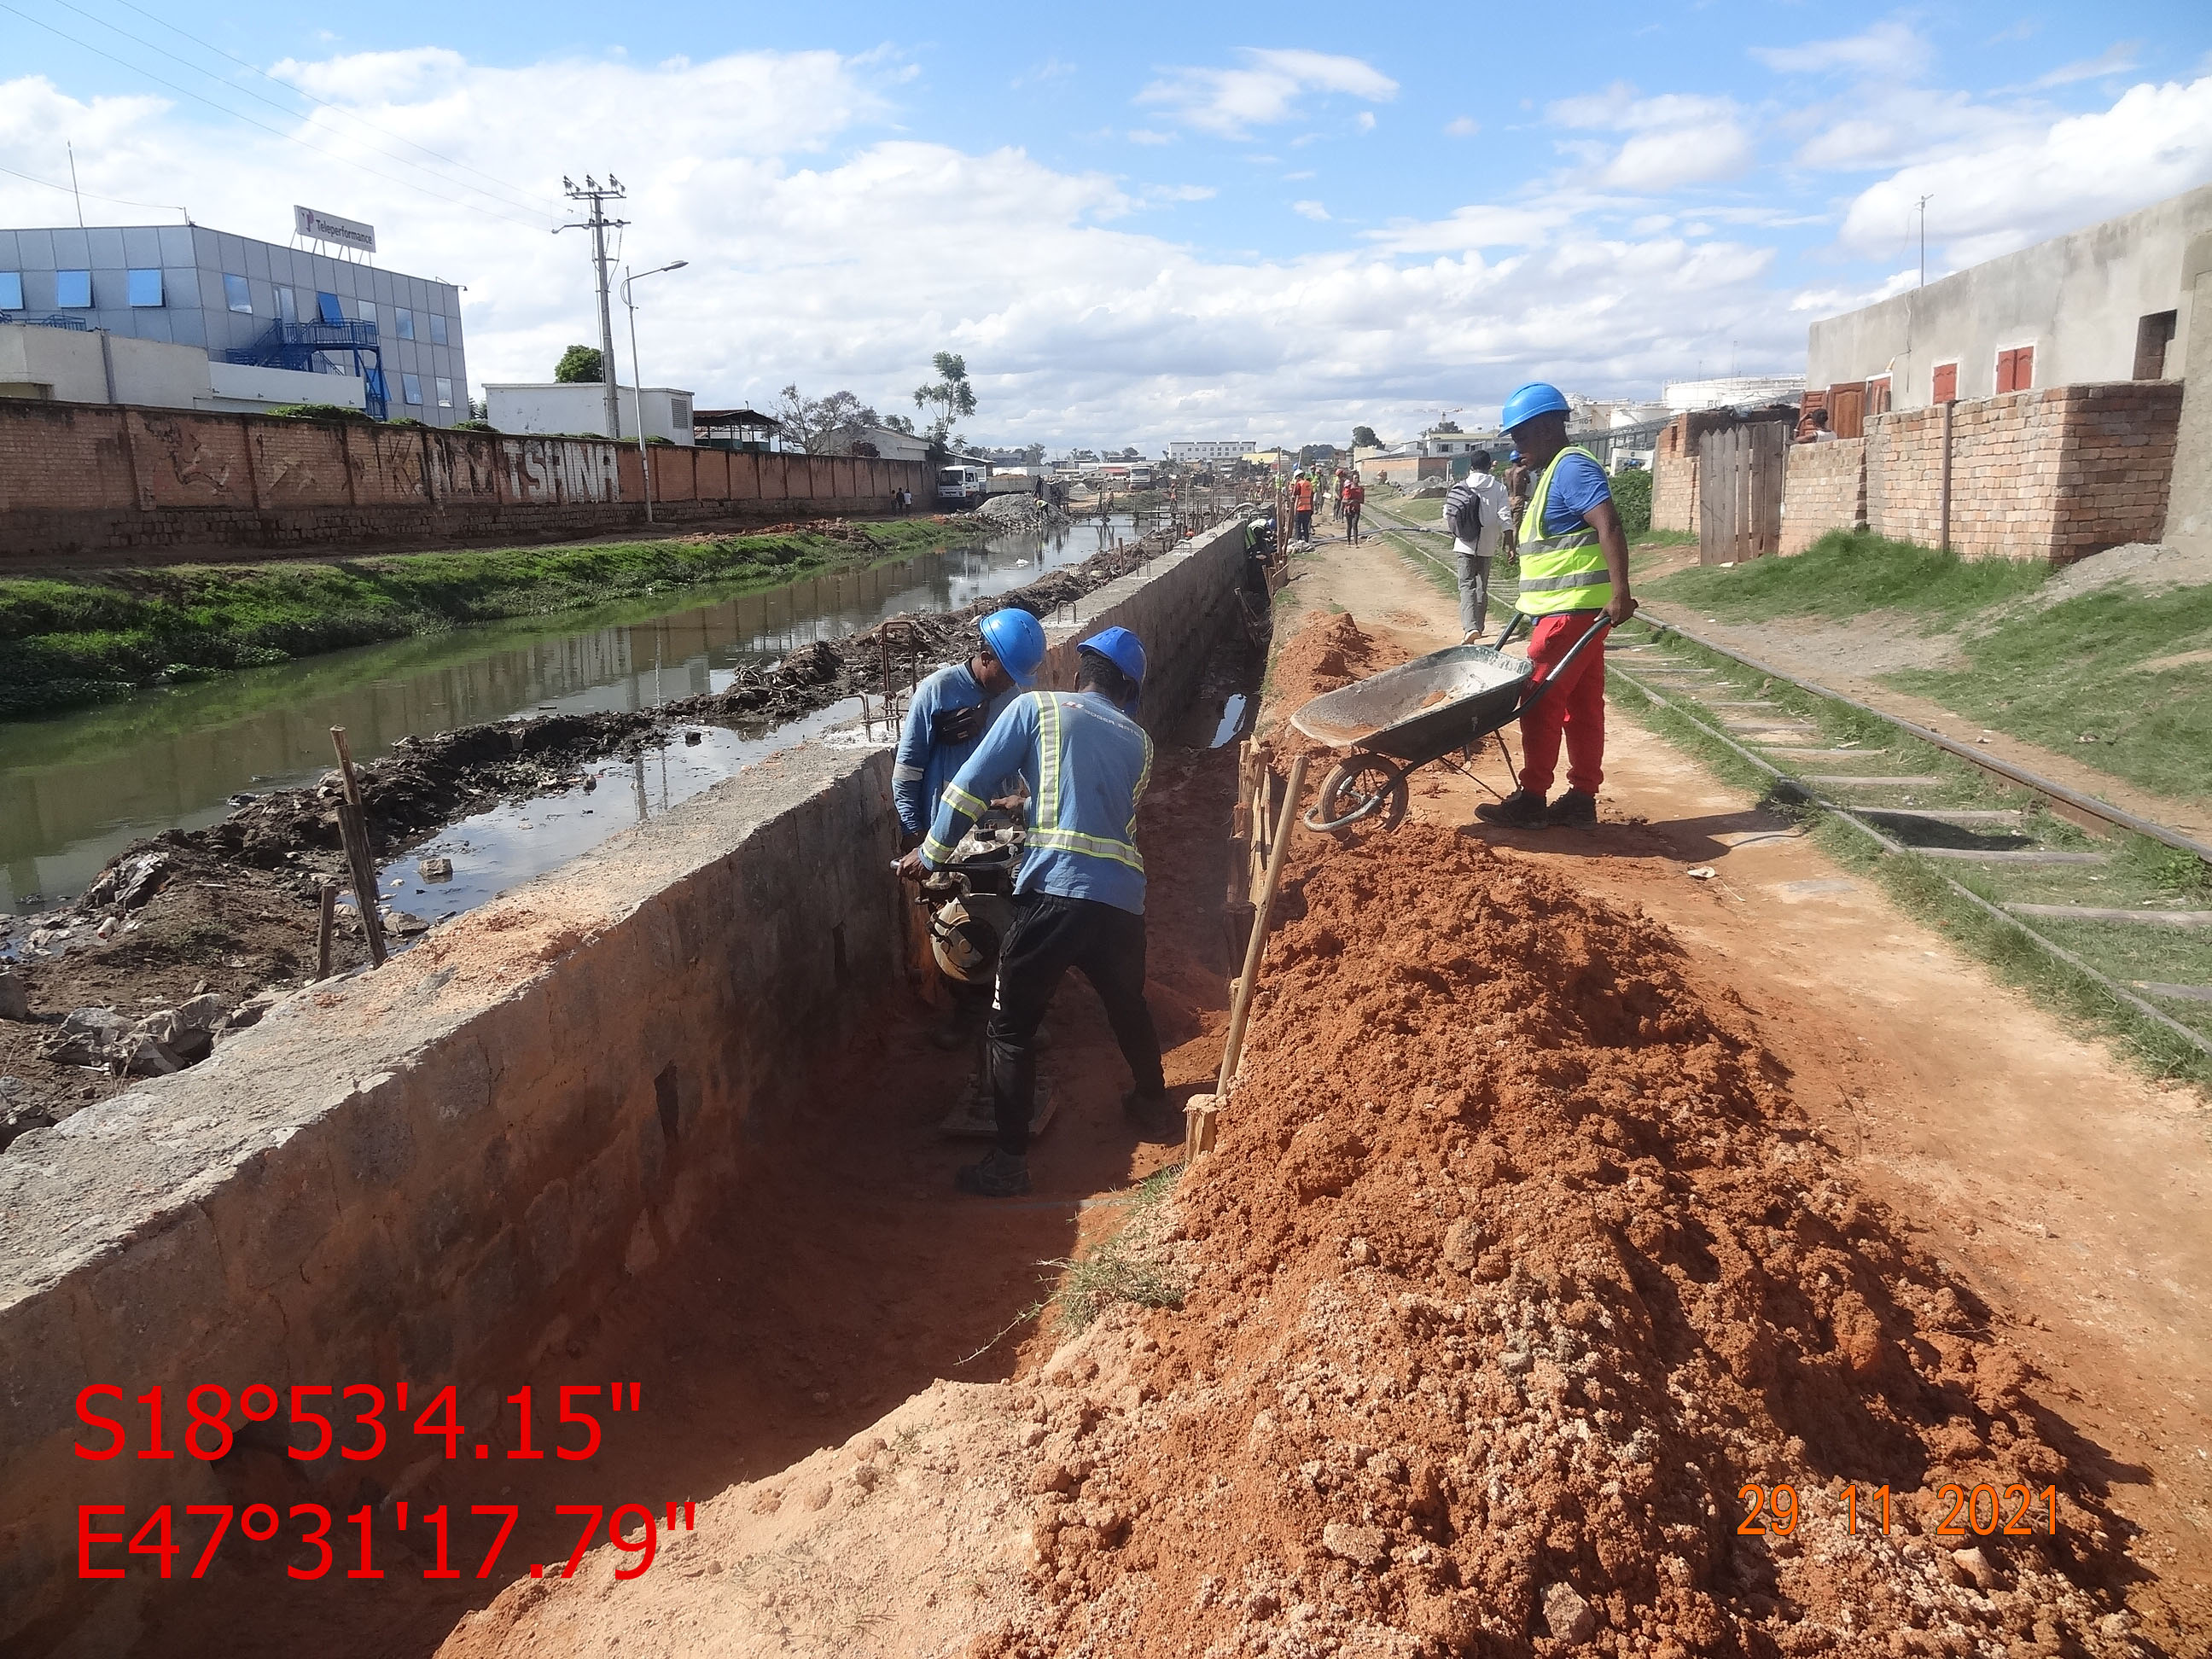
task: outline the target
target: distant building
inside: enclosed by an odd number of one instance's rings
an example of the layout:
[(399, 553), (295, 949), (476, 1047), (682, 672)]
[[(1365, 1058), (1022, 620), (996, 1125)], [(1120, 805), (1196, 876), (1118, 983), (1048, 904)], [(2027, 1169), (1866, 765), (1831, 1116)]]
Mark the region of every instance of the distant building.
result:
[[(368, 264), (191, 225), (0, 229), (0, 324), (31, 324), (192, 350), (205, 362), (204, 386), (186, 386), (166, 373), (167, 406), (261, 410), (273, 403), (324, 402), (446, 427), (469, 415), (458, 287)], [(51, 388), (14, 394), (63, 398), (57, 380), (14, 383)], [(121, 383), (112, 396), (67, 401), (135, 401)]]
[(1806, 376), (1736, 376), (1668, 383), (1662, 392), (1668, 411), (1678, 414), (1725, 408), (1741, 408), (1799, 401), (1807, 387)]
[(752, 453), (778, 453), (781, 449), (781, 425), (773, 416), (749, 408), (722, 410), (694, 410), (692, 418), (696, 447)]
[[(503, 433), (611, 436), (635, 441), (637, 434), (639, 398), (634, 388), (617, 386), (619, 432), (611, 434), (605, 431), (605, 387), (601, 381), (487, 384), (488, 422)], [(642, 395), (645, 435), (690, 447), (695, 444), (692, 392), (665, 387), (645, 387)]]
[(1253, 448), (1249, 440), (1217, 440), (1213, 441), (1174, 441), (1168, 445), (1168, 458), (1177, 462), (1209, 462), (1239, 459)]
[(816, 453), (872, 455), (878, 459), (917, 462), (927, 459), (928, 440), (918, 434), (884, 426), (854, 422), (839, 426), (817, 436)]

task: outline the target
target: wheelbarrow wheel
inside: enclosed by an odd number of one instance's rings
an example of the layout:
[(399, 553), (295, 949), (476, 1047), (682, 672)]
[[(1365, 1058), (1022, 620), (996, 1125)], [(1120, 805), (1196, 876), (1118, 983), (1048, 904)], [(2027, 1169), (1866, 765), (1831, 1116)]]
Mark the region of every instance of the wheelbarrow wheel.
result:
[(1314, 805), (1301, 820), (1310, 830), (1350, 838), (1394, 828), (1404, 818), (1409, 794), (1403, 770), (1388, 760), (1372, 753), (1358, 753), (1340, 762), (1324, 777)]

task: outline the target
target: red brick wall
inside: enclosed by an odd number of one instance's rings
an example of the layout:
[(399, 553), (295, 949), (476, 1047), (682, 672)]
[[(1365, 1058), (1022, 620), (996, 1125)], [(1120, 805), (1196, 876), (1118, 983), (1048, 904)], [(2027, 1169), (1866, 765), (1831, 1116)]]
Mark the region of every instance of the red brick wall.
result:
[[(2163, 533), (2183, 391), (2179, 382), (2119, 382), (2060, 386), (1953, 404), (1950, 544), (1966, 556), (2041, 557), (2062, 564), (2129, 541), (2156, 540)], [(1935, 546), (1941, 540), (1942, 406), (1879, 416), (1868, 422), (1865, 471), (1866, 519), (1870, 528), (1887, 537)]]
[[(204, 556), (362, 545), (573, 538), (630, 529), (643, 523), (644, 485), (637, 449), (599, 441), (535, 438), (117, 406), (0, 398), (0, 562), (50, 562), (76, 558)], [(912, 489), (919, 509), (934, 505), (930, 469), (920, 463), (655, 447), (653, 495), (671, 523), (885, 511), (895, 489)]]
[(1864, 522), (1866, 514), (1865, 462), (1866, 440), (1859, 439), (1793, 446), (1787, 453), (1782, 524), (1781, 553), (1802, 552), (1830, 530), (1855, 528)]

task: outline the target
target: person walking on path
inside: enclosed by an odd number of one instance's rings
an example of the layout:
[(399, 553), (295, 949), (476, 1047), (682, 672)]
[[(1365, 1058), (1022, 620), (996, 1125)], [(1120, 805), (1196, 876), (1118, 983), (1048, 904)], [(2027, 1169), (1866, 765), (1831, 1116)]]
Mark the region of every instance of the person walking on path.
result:
[(1360, 523), (1365, 493), (1358, 474), (1354, 472), (1347, 475), (1342, 493), (1343, 508), (1346, 526), (1346, 537), (1350, 543), (1358, 544), (1361, 538)]
[(1311, 541), (1315, 488), (1313, 480), (1301, 469), (1294, 474), (1291, 489), (1293, 522), (1293, 540)]
[(1184, 1128), (1166, 1093), (1159, 1039), (1146, 997), (1145, 866), (1133, 839), (1134, 818), (1152, 766), (1152, 742), (1133, 717), (1145, 675), (1145, 653), (1137, 635), (1115, 626), (1079, 644), (1076, 692), (1030, 691), (1012, 702), (947, 788), (927, 838), (901, 861), (900, 872), (912, 879), (949, 861), (959, 840), (988, 805), (983, 795), (1000, 775), (1017, 771), (1028, 787), (1025, 852), (1015, 879), (1014, 920), (1001, 945), (996, 993), (987, 1032), (997, 1143), (984, 1160), (957, 1171), (958, 1189), (981, 1196), (1015, 1197), (1031, 1189), (1026, 1156), (1036, 1085), (1036, 1033), (1055, 988), (1071, 967), (1080, 970), (1098, 994), (1135, 1085), (1122, 1099), (1145, 1139), (1166, 1143), (1181, 1138)]
[(1470, 473), (1450, 487), (1445, 496), (1443, 517), (1455, 541), (1462, 643), (1474, 643), (1486, 629), (1492, 566), (1510, 507), (1506, 485), (1491, 473), (1492, 456), (1487, 450), (1476, 450), (1470, 456)]
[[(1551, 688), (1521, 719), (1523, 750), (1519, 787), (1502, 802), (1483, 803), (1475, 810), (1485, 822), (1522, 828), (1595, 825), (1604, 750), (1604, 672), (1602, 641), (1578, 654), (1556, 683), (1551, 683), (1559, 663), (1592, 627), (1627, 622), (1638, 607), (1630, 591), (1627, 543), (1602, 468), (1587, 451), (1566, 443), (1567, 401), (1554, 386), (1534, 381), (1516, 389), (1505, 402), (1500, 422), (1535, 477), (1520, 530), (1520, 611), (1535, 621), (1527, 652), (1538, 678)], [(1547, 803), (1563, 738), (1568, 754), (1568, 790), (1555, 802)]]

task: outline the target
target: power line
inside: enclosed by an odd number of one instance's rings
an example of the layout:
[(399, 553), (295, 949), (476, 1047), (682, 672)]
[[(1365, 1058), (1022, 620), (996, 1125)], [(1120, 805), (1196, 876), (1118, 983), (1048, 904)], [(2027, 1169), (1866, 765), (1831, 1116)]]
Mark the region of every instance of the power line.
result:
[[(179, 204), (159, 204), (106, 196), (96, 192), (81, 192), (91, 196), (97, 200), (165, 211), (176, 211), (188, 216), (188, 209)], [(0, 173), (63, 193), (77, 194), (71, 185), (58, 184), (7, 167), (0, 167)]]
[[(550, 209), (550, 197), (538, 196), (526, 186), (518, 185), (392, 131), (343, 106), (285, 81), (255, 64), (201, 39), (127, 0), (115, 0), (118, 3), (189, 41), (302, 98), (383, 136), (501, 186), (502, 190), (526, 199), (507, 203), (532, 211), (540, 210), (538, 204), (544, 203)], [(161, 48), (65, 0), (55, 2), (156, 52)], [(290, 115), (299, 112), (286, 106), (238, 86), (240, 91)], [(237, 84), (196, 65), (187, 65), (228, 86)], [(378, 151), (404, 165), (416, 167), (422, 165), (388, 151)], [(458, 179), (445, 180), (459, 187), (490, 195)], [(434, 177), (444, 178), (431, 168), (424, 168)], [(549, 210), (547, 217), (556, 216)]]
[(0, 0), (0, 9), (52, 33), (60, 39), (245, 124), (401, 187), (534, 231), (546, 227), (527, 224), (488, 209), (448, 197), (410, 180), (390, 174), (238, 112), (70, 34)]

